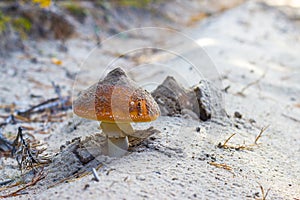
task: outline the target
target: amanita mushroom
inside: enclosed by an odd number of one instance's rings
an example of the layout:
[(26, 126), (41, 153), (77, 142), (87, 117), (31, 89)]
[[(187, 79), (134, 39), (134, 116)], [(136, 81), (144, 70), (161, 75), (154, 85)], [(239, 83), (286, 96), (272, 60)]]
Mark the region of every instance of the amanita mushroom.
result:
[(108, 156), (119, 157), (124, 155), (128, 148), (128, 140), (127, 136), (132, 134), (134, 132), (130, 123), (133, 122), (137, 123), (140, 122), (149, 122), (155, 120), (160, 114), (159, 107), (153, 98), (150, 93), (138, 86), (131, 80), (127, 76), (121, 68), (116, 68), (107, 74), (107, 76), (101, 81), (93, 85), (86, 90), (80, 93), (79, 97), (73, 102), (73, 110), (75, 114), (83, 118), (94, 120), (101, 121), (100, 126), (108, 139)]

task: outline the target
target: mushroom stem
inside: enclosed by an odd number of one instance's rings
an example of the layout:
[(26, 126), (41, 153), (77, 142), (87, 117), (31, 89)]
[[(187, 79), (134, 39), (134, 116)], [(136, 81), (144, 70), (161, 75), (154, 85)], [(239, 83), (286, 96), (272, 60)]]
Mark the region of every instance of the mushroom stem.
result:
[(128, 145), (129, 147), (127, 135), (126, 137), (114, 138), (108, 138), (108, 155), (111, 157), (121, 157), (123, 156), (127, 153)]
[(100, 126), (104, 133), (107, 135), (108, 139), (108, 155), (112, 157), (121, 157), (126, 154), (127, 151), (129, 146), (128, 141), (127, 135), (129, 135), (134, 132), (130, 124), (131, 123), (119, 123), (121, 124), (113, 123), (101, 122)]

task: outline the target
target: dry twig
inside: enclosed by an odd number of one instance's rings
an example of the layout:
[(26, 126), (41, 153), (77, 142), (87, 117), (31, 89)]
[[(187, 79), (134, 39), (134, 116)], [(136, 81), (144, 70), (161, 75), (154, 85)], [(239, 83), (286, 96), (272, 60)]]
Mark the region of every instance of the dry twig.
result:
[(244, 93), (248, 88), (259, 83), (266, 75), (266, 72), (264, 72), (258, 79), (254, 81), (249, 83), (245, 86), (238, 92), (236, 93), (241, 96), (245, 96)]
[(12, 180), (14, 179), (8, 179), (0, 182), (0, 186), (4, 186), (14, 181)]
[(261, 129), (259, 134), (257, 135), (253, 144), (245, 145), (229, 145), (227, 144), (230, 140), (232, 137), (236, 135), (236, 133), (233, 134), (228, 137), (222, 145), (221, 141), (217, 146), (219, 148), (227, 149), (242, 150), (252, 150), (252, 148), (256, 145), (258, 145), (258, 143), (257, 143), (259, 139), (260, 139), (262, 135), (269, 126), (269, 125), (265, 127), (264, 127)]
[(262, 128), (259, 134), (255, 139), (254, 144), (258, 145), (257, 144), (258, 140), (260, 139), (262, 135), (265, 131), (268, 127), (269, 128), (270, 125), (267, 126)]
[(221, 141), (217, 146), (219, 148), (227, 149), (242, 150), (251, 150), (251, 146), (241, 145), (237, 145), (235, 146), (231, 145), (227, 145), (227, 144), (232, 137), (236, 135), (236, 133), (235, 133), (231, 135), (225, 140), (225, 141), (222, 145)]
[(35, 177), (33, 177), (32, 181), (28, 183), (24, 186), (13, 192), (6, 195), (4, 195), (0, 196), (0, 198), (4, 198), (13, 197), (25, 194), (27, 193), (19, 193), (21, 192), (29, 187), (33, 186), (39, 181), (45, 178), (46, 176), (46, 175), (43, 171), (42, 169), (39, 173), (37, 173)]
[(50, 162), (49, 158), (45, 156), (41, 156), (39, 155), (45, 151), (45, 149), (41, 149), (39, 150), (36, 148), (40, 146), (41, 145), (37, 143), (33, 143), (33, 148), (31, 147), (29, 142), (24, 139), (21, 126), (20, 128), (19, 126), (17, 136), (13, 143), (12, 156), (15, 156), (18, 163), (21, 171), (25, 169), (34, 169), (39, 166), (43, 164), (46, 164)]
[(95, 168), (92, 168), (92, 172), (94, 177), (93, 180), (95, 180), (97, 182), (101, 181), (100, 180), (99, 176)]
[(218, 163), (211, 161), (213, 162), (209, 162), (209, 164), (218, 168), (220, 168), (230, 171), (232, 170), (232, 168), (226, 164), (222, 163)]
[(298, 119), (294, 117), (287, 115), (283, 113), (282, 112), (282, 116), (283, 116), (296, 122), (300, 122), (300, 119)]
[(270, 187), (265, 193), (265, 191), (262, 185), (258, 183), (262, 194), (262, 196), (261, 200), (266, 200), (267, 197), (270, 190)]
[[(65, 178), (56, 182), (53, 184), (47, 187), (47, 189), (54, 187), (60, 184), (60, 183), (67, 182), (72, 182), (77, 180), (81, 178), (91, 174), (92, 173), (94, 172), (88, 171), (80, 171), (73, 175)], [(94, 170), (96, 170), (100, 169), (103, 165), (101, 164)]]
[[(5, 118), (4, 122), (0, 123), (0, 127), (4, 126), (8, 124), (14, 124), (22, 122), (32, 122), (31, 117), (35, 114), (48, 112), (48, 115), (46, 116), (46, 120), (49, 120), (49, 116), (58, 112), (59, 111), (65, 111), (71, 108), (72, 107), (71, 98), (70, 96), (62, 96), (61, 94), (61, 90), (59, 86), (52, 83), (52, 85), (58, 97), (49, 99), (36, 105), (30, 107), (30, 108), (23, 110), (15, 110), (15, 107), (10, 108), (11, 114), (7, 116), (2, 116), (1, 114), (2, 119), (3, 117)], [(45, 122), (45, 120), (35, 120), (35, 122)]]

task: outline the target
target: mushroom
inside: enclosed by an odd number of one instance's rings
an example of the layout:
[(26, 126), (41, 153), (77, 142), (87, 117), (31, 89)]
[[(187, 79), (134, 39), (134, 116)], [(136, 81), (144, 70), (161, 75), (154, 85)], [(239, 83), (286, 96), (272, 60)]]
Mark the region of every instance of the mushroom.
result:
[(131, 80), (127, 76), (121, 68), (116, 68), (107, 74), (107, 75), (103, 80), (98, 82), (79, 94), (78, 98), (73, 103), (73, 112), (80, 117), (94, 120), (101, 121), (100, 126), (103, 132), (108, 137), (108, 155), (114, 157), (122, 157), (127, 151), (129, 146), (128, 141), (128, 135), (132, 135), (134, 131), (130, 123), (133, 122), (137, 123), (140, 122), (149, 122), (157, 119), (160, 114), (159, 107), (149, 92), (139, 87)]

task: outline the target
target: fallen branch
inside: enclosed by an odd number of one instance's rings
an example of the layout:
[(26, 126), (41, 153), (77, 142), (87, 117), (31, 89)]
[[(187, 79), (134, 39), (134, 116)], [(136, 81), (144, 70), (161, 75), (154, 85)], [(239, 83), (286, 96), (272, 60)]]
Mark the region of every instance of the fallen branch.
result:
[[(11, 114), (7, 116), (5, 116), (1, 115), (2, 119), (3, 117), (5, 118), (4, 122), (0, 123), (0, 127), (4, 126), (8, 124), (16, 124), (22, 122), (32, 122), (31, 118), (33, 114), (42, 113), (46, 111), (49, 111), (50, 115), (59, 111), (65, 111), (72, 108), (71, 96), (62, 96), (60, 87), (52, 82), (52, 87), (53, 85), (54, 90), (58, 97), (45, 100), (45, 101), (38, 104), (30, 107), (30, 108), (23, 110), (14, 110), (15, 106), (10, 109), (11, 110)], [(41, 120), (37, 121), (41, 123)]]
[(70, 96), (66, 96), (68, 97), (56, 98), (49, 99), (26, 110), (22, 111), (17, 111), (16, 114), (23, 117), (30, 118), (30, 117), (32, 114), (44, 112), (46, 110), (50, 110), (51, 112), (61, 110), (66, 110), (70, 108), (71, 108)]
[(49, 99), (43, 102), (33, 106), (28, 109), (22, 111), (18, 110), (17, 110), (12, 114), (6, 117), (5, 121), (1, 123), (0, 122), (0, 127), (4, 126), (8, 124), (16, 124), (22, 122), (31, 122), (30, 117), (34, 114), (40, 113), (44, 112), (48, 110), (51, 112), (49, 113), (54, 113), (58, 111), (64, 111), (69, 109), (73, 106), (71, 106), (70, 96), (65, 96), (67, 97)]

